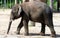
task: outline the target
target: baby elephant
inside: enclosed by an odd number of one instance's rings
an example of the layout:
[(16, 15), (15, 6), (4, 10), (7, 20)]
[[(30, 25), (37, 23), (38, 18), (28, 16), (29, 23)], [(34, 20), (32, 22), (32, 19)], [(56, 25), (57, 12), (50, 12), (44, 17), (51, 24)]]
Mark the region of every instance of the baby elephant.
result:
[(17, 34), (20, 34), (20, 31), (23, 25), (25, 30), (25, 35), (26, 35), (30, 34), (28, 32), (28, 24), (29, 20), (36, 22), (38, 22), (42, 24), (41, 29), (40, 35), (41, 33), (41, 35), (45, 35), (45, 25), (46, 25), (50, 28), (51, 32), (51, 36), (55, 36), (56, 35), (53, 24), (53, 18), (52, 13), (53, 13), (51, 8), (44, 3), (39, 1), (34, 1), (30, 2), (25, 2), (20, 5), (18, 4), (13, 7), (11, 13), (10, 21), (8, 30), (7, 35), (9, 32), (10, 28), (12, 21), (12, 20), (17, 19), (20, 17), (22, 17), (21, 21), (17, 28)]

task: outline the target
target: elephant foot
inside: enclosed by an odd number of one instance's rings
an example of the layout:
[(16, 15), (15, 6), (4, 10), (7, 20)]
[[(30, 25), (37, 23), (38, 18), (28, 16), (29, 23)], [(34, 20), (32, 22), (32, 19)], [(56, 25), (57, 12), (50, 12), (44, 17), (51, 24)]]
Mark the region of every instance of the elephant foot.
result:
[(40, 33), (41, 36), (45, 36), (45, 33), (41, 32)]
[(52, 32), (51, 37), (56, 37), (56, 33), (54, 32)]
[(51, 37), (56, 37), (56, 34), (51, 34)]
[(17, 32), (15, 33), (19, 35), (21, 33), (19, 31), (15, 31)]
[(49, 36), (53, 37), (56, 37), (56, 34), (52, 34)]
[(30, 34), (28, 33), (23, 34), (26, 36), (27, 36)]

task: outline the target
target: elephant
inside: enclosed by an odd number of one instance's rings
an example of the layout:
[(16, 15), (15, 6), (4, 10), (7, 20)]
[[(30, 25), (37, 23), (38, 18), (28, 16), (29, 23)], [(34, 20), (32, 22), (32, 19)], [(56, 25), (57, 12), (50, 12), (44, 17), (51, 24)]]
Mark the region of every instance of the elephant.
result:
[(20, 29), (21, 31), (22, 26), (24, 26), (25, 32), (24, 34), (27, 35), (29, 35), (28, 24), (29, 20), (33, 21), (34, 22), (38, 22), (42, 24), (41, 26), (41, 30), (40, 35), (45, 35), (45, 26), (47, 25), (49, 28), (51, 32), (51, 36), (53, 37), (56, 36), (56, 33), (54, 29), (53, 20), (53, 12), (51, 8), (47, 5), (44, 3), (40, 1), (33, 1), (31, 2), (25, 2), (21, 4), (17, 4), (12, 7), (11, 16), (10, 17), (10, 21), (7, 33), (8, 35), (11, 25), (12, 21), (21, 17), (22, 17), (21, 20), (21, 21), (18, 26), (17, 29), (17, 34), (20, 34)]

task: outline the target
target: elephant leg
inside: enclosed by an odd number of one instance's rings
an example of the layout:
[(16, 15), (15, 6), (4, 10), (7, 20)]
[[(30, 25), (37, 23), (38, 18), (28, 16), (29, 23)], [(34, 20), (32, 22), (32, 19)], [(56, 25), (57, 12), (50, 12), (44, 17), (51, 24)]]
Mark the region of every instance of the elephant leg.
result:
[(45, 34), (45, 24), (43, 23), (41, 23), (41, 30), (40, 35), (44, 36)]
[(25, 34), (23, 35), (29, 35), (28, 31), (29, 33), (28, 28), (28, 21), (29, 20), (25, 19), (24, 18), (23, 23), (25, 31)]
[(51, 36), (53, 37), (57, 36), (56, 35), (53, 24), (52, 20), (48, 20), (48, 22), (47, 26), (50, 28), (51, 32)]
[(23, 20), (21, 18), (21, 21), (18, 26), (17, 29), (17, 34), (20, 34), (20, 31), (23, 26)]

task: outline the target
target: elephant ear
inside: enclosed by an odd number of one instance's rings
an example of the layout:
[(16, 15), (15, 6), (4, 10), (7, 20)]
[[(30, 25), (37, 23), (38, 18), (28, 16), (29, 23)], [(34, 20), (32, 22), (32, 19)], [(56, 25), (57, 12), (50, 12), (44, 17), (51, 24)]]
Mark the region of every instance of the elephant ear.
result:
[(21, 11), (21, 6), (19, 5), (18, 15), (20, 15)]

